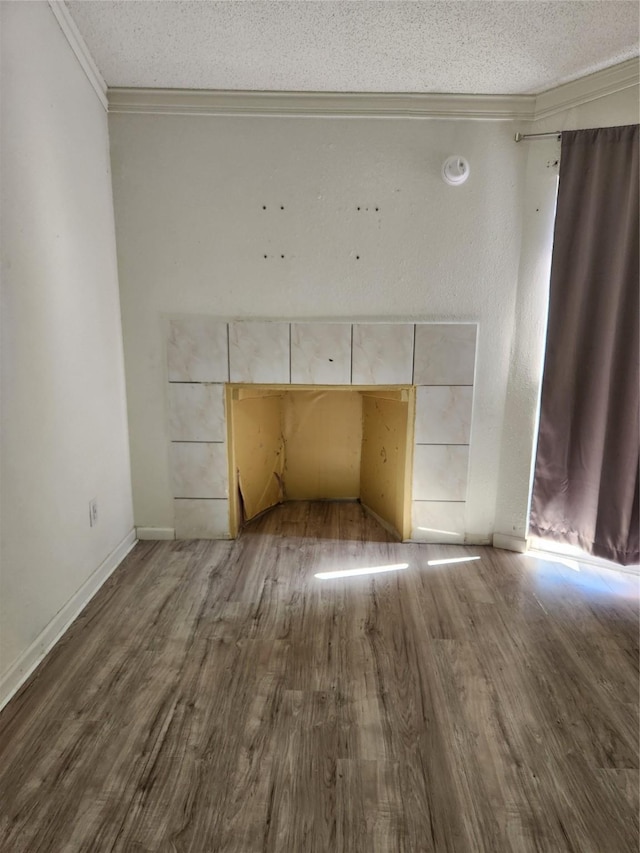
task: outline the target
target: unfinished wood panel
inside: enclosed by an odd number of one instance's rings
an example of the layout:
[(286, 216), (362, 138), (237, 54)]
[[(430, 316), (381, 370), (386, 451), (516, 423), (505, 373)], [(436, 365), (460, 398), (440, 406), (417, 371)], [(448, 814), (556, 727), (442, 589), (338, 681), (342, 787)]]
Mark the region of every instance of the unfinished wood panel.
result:
[(362, 396), (356, 391), (305, 391), (290, 391), (284, 395), (282, 412), (286, 457), (284, 476), (285, 496), (289, 500), (357, 498), (360, 493), (360, 466), (362, 435)]
[(235, 495), (239, 487), (242, 498), (245, 518), (250, 519), (266, 509), (279, 503), (283, 498), (282, 476), (284, 469), (284, 444), (281, 426), (281, 396), (268, 393), (260, 396), (248, 396), (243, 399), (234, 399), (231, 393), (231, 429), (233, 448), (233, 475), (232, 488)]
[[(579, 572), (557, 563), (487, 548), (396, 543), (355, 503), (287, 503), (249, 524), (237, 541), (140, 542), (0, 715), (0, 850), (7, 853), (171, 853), (596, 853), (631, 853), (638, 850), (638, 578), (582, 565)], [(404, 571), (320, 581), (317, 571), (408, 563)], [(481, 557), (461, 565), (427, 566), (428, 559)]]
[[(233, 422), (229, 428), (231, 497), (230, 520), (231, 535), (235, 536), (239, 528), (240, 514), (233, 480), (239, 483), (245, 503), (245, 517), (249, 518), (283, 500), (334, 499), (350, 499), (363, 496), (363, 482), (367, 490), (366, 505), (404, 540), (410, 537), (411, 482), (415, 391), (411, 386), (363, 386), (348, 388), (301, 386), (294, 389), (288, 386), (231, 385), (227, 390), (227, 410), (234, 420), (236, 410), (243, 433), (239, 447)], [(262, 411), (269, 412), (270, 423), (265, 430), (272, 438), (266, 458), (262, 446), (256, 459), (251, 453), (251, 442), (255, 437), (258, 419)], [(369, 449), (370, 459), (363, 469), (364, 398), (375, 398), (380, 404), (378, 408), (370, 407), (369, 438), (379, 449)], [(377, 452), (387, 454), (383, 463), (373, 457)], [(276, 437), (278, 416), (280, 420), (280, 436)], [(389, 448), (379, 442), (389, 439), (390, 430)], [(388, 508), (395, 498), (398, 506)], [(258, 478), (257, 484), (250, 480), (255, 474)], [(275, 481), (269, 476), (275, 471)]]
[(363, 504), (392, 527), (401, 539), (407, 537), (407, 515), (410, 498), (407, 492), (410, 488), (407, 473), (409, 410), (408, 402), (365, 394), (363, 398), (363, 436), (361, 462), (360, 496)]

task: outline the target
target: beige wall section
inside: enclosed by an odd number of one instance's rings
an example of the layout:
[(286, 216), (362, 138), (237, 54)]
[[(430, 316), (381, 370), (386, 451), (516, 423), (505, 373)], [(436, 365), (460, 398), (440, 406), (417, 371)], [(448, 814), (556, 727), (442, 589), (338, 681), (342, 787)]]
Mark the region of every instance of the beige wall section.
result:
[[(106, 113), (46, 2), (1, 3), (1, 57), (2, 375), (1, 466), (0, 677), (23, 657), (62, 610), (80, 594), (84, 583), (132, 532), (133, 524), (123, 360)], [(91, 498), (98, 498), (98, 525), (90, 529), (88, 505)]]
[[(466, 321), (479, 323), (466, 523), (468, 533), (485, 538), (497, 530), (511, 534), (526, 531), (530, 468), (540, 380), (555, 186), (550, 162), (557, 152), (553, 142), (514, 143), (514, 133), (540, 129), (526, 122), (466, 120), (112, 114), (110, 125), (129, 402), (136, 523), (165, 528), (173, 523), (164, 405), (165, 364), (162, 314), (191, 313), (233, 318)], [(544, 130), (574, 126), (583, 119), (591, 125), (637, 122), (638, 87), (547, 119)], [(443, 184), (440, 168), (447, 155), (464, 154), (472, 167), (468, 182), (457, 188)]]
[[(521, 123), (447, 120), (291, 117), (235, 117), (114, 114), (109, 116), (129, 400), (136, 524), (166, 528), (174, 525), (168, 464), (164, 390), (166, 375), (162, 315), (199, 313), (226, 318), (323, 320), (476, 321), (480, 323), (469, 476), (468, 529), (489, 534), (493, 528), (502, 423), (514, 314), (521, 231), (520, 212), (527, 150), (513, 142), (514, 131), (528, 129)], [(441, 177), (441, 162), (455, 152), (469, 158), (471, 178), (461, 187), (446, 186)]]
[(401, 538), (408, 538), (408, 516), (410, 512), (410, 497), (406, 491), (410, 487), (406, 477), (407, 467), (405, 463), (408, 451), (409, 406), (407, 402), (376, 396), (363, 395), (363, 435), (361, 465), (360, 492), (361, 502), (392, 527)]
[[(244, 515), (247, 520), (283, 500), (282, 476), (284, 469), (284, 446), (281, 417), (282, 399), (280, 395), (267, 394), (231, 400), (231, 433), (233, 445), (234, 476), (230, 481), (230, 499), (237, 502), (237, 490), (239, 486), (244, 506)], [(231, 534), (236, 535), (233, 512), (231, 522)]]
[(296, 500), (343, 498), (357, 498), (360, 493), (360, 463), (362, 436), (362, 396), (356, 391), (293, 391), (285, 393), (283, 401), (283, 430), (286, 446), (286, 460), (284, 482), (286, 500)]

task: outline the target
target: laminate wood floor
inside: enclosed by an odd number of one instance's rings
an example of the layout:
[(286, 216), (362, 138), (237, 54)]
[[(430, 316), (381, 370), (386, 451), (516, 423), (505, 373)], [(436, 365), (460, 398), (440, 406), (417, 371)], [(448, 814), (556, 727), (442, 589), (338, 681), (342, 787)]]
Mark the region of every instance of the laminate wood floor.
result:
[[(581, 570), (487, 548), (395, 544), (355, 503), (303, 503), (284, 506), (254, 522), (236, 542), (140, 542), (0, 716), (0, 849), (9, 853), (133, 851), (212, 853), (368, 853), (527, 852), (636, 853), (638, 846), (638, 581), (632, 577), (585, 568)], [(381, 574), (321, 580), (314, 573), (408, 562), (408, 568)], [(429, 567), (428, 558), (479, 556), (477, 561)]]

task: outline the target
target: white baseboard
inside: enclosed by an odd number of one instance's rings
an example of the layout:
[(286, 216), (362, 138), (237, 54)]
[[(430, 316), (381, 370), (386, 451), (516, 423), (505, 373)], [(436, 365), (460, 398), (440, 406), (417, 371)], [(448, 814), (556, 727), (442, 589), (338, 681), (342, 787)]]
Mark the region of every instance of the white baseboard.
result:
[(497, 533), (493, 533), (493, 547), (501, 549), (508, 550), (520, 553), (524, 553), (528, 550), (529, 542), (527, 538), (520, 537)]
[(25, 682), (104, 583), (136, 544), (136, 531), (132, 529), (53, 618), (29, 647), (22, 653), (0, 680), (0, 710), (4, 707)]
[(576, 563), (589, 566), (640, 576), (640, 565), (622, 565), (588, 554), (573, 546), (564, 546), (560, 543), (550, 541), (548, 542), (537, 537), (531, 537), (529, 555), (543, 560)]
[(464, 544), (474, 546), (490, 546), (492, 543), (492, 536), (487, 534), (481, 534), (465, 533), (464, 538)]
[(137, 527), (136, 530), (137, 538), (142, 541), (150, 541), (173, 540), (176, 538), (174, 528), (144, 527)]

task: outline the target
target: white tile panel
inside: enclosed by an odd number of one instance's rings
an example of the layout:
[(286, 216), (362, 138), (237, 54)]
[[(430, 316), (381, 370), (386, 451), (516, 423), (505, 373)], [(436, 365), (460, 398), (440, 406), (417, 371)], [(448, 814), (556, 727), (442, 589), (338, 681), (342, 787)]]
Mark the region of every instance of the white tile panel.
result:
[(410, 384), (412, 379), (414, 328), (413, 324), (353, 324), (352, 380), (353, 384), (371, 385), (376, 384)]
[(174, 512), (176, 539), (185, 539), (200, 538), (205, 539), (221, 539), (229, 537), (229, 505), (227, 499), (215, 499), (213, 500), (174, 500)]
[(412, 501), (412, 539), (428, 542), (447, 543), (460, 543), (464, 541), (466, 504), (462, 502)]
[(416, 329), (414, 380), (415, 385), (472, 385), (474, 380), (475, 356), (477, 325), (473, 324), (417, 324)]
[(218, 443), (172, 443), (170, 447), (173, 498), (224, 498), (228, 496), (228, 469), (226, 444)]
[(169, 436), (172, 441), (226, 441), (224, 394), (224, 384), (194, 383), (172, 383), (168, 386), (169, 404)]
[(429, 444), (468, 444), (470, 437), (473, 388), (469, 386), (417, 386), (416, 398), (415, 442)]
[(289, 323), (253, 322), (237, 322), (229, 324), (229, 341), (230, 375), (232, 382), (241, 382), (265, 384), (287, 384), (290, 380), (290, 351), (289, 347), (290, 327)]
[(466, 497), (467, 475), (469, 450), (468, 446), (436, 445), (415, 445), (414, 452), (413, 500), (444, 501), (464, 501)]
[(183, 382), (228, 382), (228, 363), (227, 324), (211, 318), (194, 316), (173, 318), (169, 322), (169, 335), (167, 345), (168, 371), (170, 381)]
[(351, 324), (293, 323), (291, 327), (291, 381), (295, 384), (349, 384), (351, 380)]

